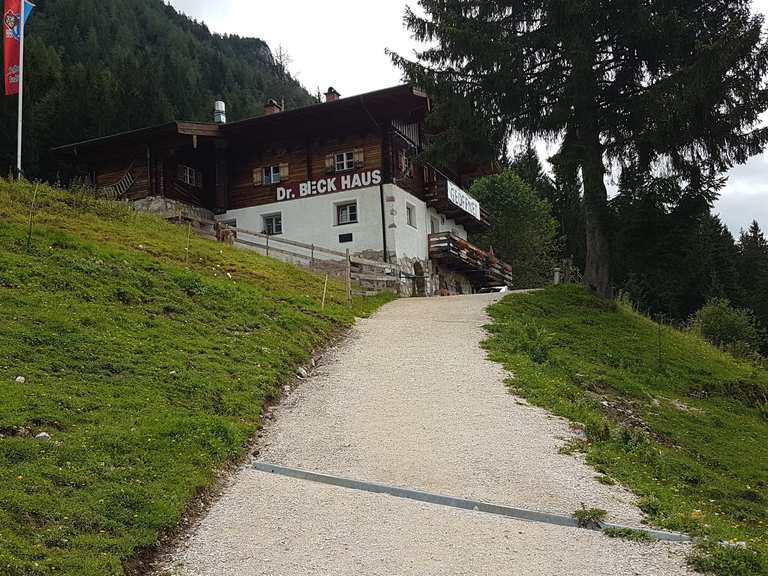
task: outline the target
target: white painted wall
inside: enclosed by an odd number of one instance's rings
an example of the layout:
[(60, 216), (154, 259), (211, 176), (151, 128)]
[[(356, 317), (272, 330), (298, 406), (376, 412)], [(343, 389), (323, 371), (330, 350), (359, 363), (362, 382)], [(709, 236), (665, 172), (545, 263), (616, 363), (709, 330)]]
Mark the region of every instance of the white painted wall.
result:
[[(220, 220), (236, 220), (237, 227), (263, 233), (263, 216), (278, 213), (282, 214), (283, 238), (340, 251), (348, 249), (354, 254), (370, 250), (379, 252), (383, 250), (380, 190), (377, 186), (345, 192), (322, 195), (229, 211), (224, 215), (218, 216)], [(432, 217), (438, 221), (439, 232), (452, 232), (458, 236), (467, 239), (467, 233), (464, 227), (445, 217), (416, 197), (394, 184), (385, 184), (384, 189), (388, 251), (395, 253), (397, 258), (428, 260), (428, 237), (432, 230)], [(336, 205), (357, 200), (358, 223), (338, 226), (336, 222)], [(416, 227), (408, 226), (406, 205), (414, 206)], [(339, 235), (353, 233), (353, 243), (339, 243)], [(264, 240), (239, 234), (240, 239), (255, 241), (263, 245)], [(329, 256), (318, 256), (324, 259), (333, 258)]]
[[(427, 208), (425, 203), (399, 187), (392, 185), (392, 191), (395, 199), (394, 206), (396, 213), (394, 220), (396, 227), (396, 244), (395, 248), (398, 259), (403, 258), (417, 258), (421, 260), (428, 260), (428, 239), (429, 229), (426, 216)], [(415, 228), (407, 224), (407, 205), (414, 206), (414, 220)]]
[[(349, 248), (352, 253), (358, 253), (368, 250), (383, 251), (380, 195), (379, 186), (350, 191), (317, 196), (228, 211), (220, 220), (236, 220), (239, 228), (263, 232), (263, 216), (278, 213), (282, 214), (283, 237), (290, 240), (311, 244), (335, 250), (344, 251)], [(357, 200), (358, 224), (336, 225), (336, 205)], [(353, 243), (339, 243), (339, 235), (353, 233)], [(246, 235), (240, 234), (239, 237), (246, 240), (252, 240)], [(264, 240), (256, 240), (262, 244)]]
[[(467, 239), (467, 233), (463, 226), (437, 212), (434, 208), (430, 208), (422, 201), (408, 192), (394, 185), (390, 185), (387, 196), (394, 198), (394, 202), (389, 204), (395, 210), (394, 221), (397, 227), (395, 237), (395, 249), (398, 258), (418, 258), (424, 260), (428, 259), (428, 237), (432, 232), (432, 217), (437, 220), (438, 232), (452, 232), (463, 239)], [(407, 205), (413, 206), (415, 210), (415, 228), (407, 224)]]

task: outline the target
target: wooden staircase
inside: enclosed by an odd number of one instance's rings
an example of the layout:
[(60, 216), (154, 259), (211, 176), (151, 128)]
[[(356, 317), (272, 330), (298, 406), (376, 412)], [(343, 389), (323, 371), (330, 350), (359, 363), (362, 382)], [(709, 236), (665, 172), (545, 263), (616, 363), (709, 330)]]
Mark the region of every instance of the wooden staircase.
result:
[(136, 182), (136, 178), (134, 170), (134, 165), (133, 162), (121, 179), (115, 184), (99, 188), (98, 193), (102, 196), (108, 199), (117, 200), (123, 199), (127, 193)]

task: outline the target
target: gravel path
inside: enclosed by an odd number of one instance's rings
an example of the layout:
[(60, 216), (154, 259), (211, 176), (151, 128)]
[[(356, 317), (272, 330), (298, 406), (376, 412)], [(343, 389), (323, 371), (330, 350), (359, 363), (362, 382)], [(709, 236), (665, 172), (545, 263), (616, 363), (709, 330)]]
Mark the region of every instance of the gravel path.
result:
[[(560, 454), (558, 450), (573, 434), (568, 424), (508, 393), (503, 381), (508, 376), (500, 366), (487, 360), (479, 344), (485, 336), (482, 326), (488, 321), (484, 311), (493, 296), (401, 300), (386, 306), (372, 319), (360, 322), (346, 341), (328, 353), (313, 373), (277, 410), (275, 423), (268, 429), (258, 459), (275, 464), (357, 479), (554, 513), (570, 514), (582, 504), (609, 510), (609, 521), (640, 526), (641, 516), (630, 493), (619, 487), (602, 485), (595, 480), (596, 472), (577, 458)], [(605, 574), (681, 575), (690, 573), (685, 566), (686, 545), (628, 543), (587, 531), (523, 522), (272, 476), (245, 468), (235, 477), (216, 504), (169, 561), (175, 572), (187, 576), (239, 575), (496, 574), (511, 572), (528, 575)]]

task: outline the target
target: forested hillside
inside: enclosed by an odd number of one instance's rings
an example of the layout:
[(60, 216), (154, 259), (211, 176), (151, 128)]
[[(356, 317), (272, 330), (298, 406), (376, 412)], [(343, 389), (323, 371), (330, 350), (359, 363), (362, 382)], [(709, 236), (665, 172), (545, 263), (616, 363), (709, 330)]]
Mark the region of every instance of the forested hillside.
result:
[[(57, 168), (46, 151), (52, 146), (177, 119), (207, 121), (212, 119), (213, 102), (218, 99), (226, 100), (230, 120), (259, 115), (267, 98), (285, 98), (288, 108), (310, 103), (313, 99), (274, 57), (269, 47), (260, 39), (212, 34), (205, 25), (191, 20), (158, 0), (39, 0), (27, 28), (25, 88), (25, 155), (24, 168), (28, 175), (55, 179)], [(16, 97), (5, 97), (0, 100), (0, 169), (5, 175), (15, 163)]]

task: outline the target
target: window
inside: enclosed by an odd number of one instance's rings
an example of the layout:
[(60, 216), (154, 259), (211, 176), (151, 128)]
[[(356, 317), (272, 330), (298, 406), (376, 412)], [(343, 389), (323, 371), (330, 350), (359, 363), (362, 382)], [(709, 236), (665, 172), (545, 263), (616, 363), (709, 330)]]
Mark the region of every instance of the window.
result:
[(202, 172), (191, 167), (180, 164), (178, 166), (177, 178), (181, 183), (198, 188), (202, 188)]
[(349, 243), (353, 242), (353, 236), (352, 232), (347, 234), (343, 234), (339, 235), (339, 243)]
[(263, 216), (264, 230), (264, 234), (272, 236), (275, 235), (280, 235), (283, 233), (282, 222), (282, 217), (281, 213), (277, 213)]
[(336, 172), (339, 172), (353, 170), (355, 166), (354, 159), (354, 152), (350, 151), (351, 152), (345, 152), (339, 153), (335, 155), (335, 168)]
[(270, 166), (264, 168), (264, 176), (263, 181), (264, 185), (278, 184), (281, 180), (280, 171), (280, 166)]
[(254, 186), (265, 186), (272, 185), (287, 181), (289, 178), (289, 166), (286, 162), (281, 164), (269, 166), (261, 168), (257, 168), (253, 170), (253, 182)]
[(359, 148), (352, 150), (328, 154), (326, 157), (326, 172), (329, 174), (351, 171), (357, 169), (361, 169), (365, 167), (365, 156), (364, 149)]
[(336, 205), (337, 217), (337, 225), (344, 225), (358, 222), (357, 207), (357, 203), (354, 202)]
[(417, 228), (416, 223), (415, 207), (410, 204), (406, 204), (406, 220), (408, 225), (414, 228)]

